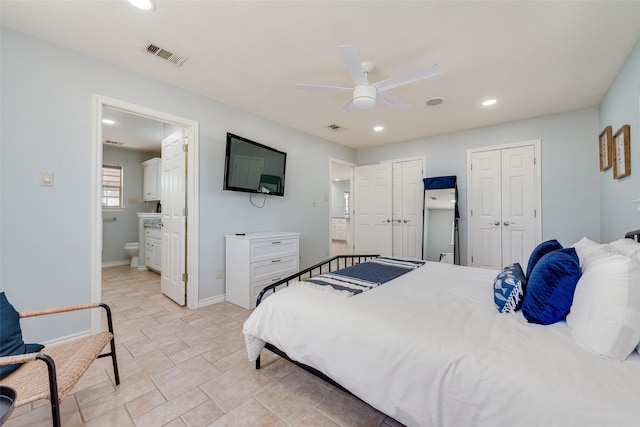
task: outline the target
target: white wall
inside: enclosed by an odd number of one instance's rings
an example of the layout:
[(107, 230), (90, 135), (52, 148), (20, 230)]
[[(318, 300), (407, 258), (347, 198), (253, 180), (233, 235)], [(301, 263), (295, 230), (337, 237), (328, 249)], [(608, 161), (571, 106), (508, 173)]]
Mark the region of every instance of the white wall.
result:
[(571, 244), (586, 235), (597, 241), (600, 235), (599, 179), (597, 140), (598, 130), (598, 112), (595, 108), (547, 116), (462, 132), (373, 148), (358, 151), (356, 163), (360, 165), (374, 164), (384, 160), (421, 155), (427, 155), (426, 176), (457, 175), (460, 213), (460, 243), (461, 263), (467, 263), (467, 220), (466, 216), (467, 202), (467, 179), (466, 150), (471, 148), (503, 144), (537, 139), (541, 139), (542, 199), (542, 240), (555, 238), (565, 245)]
[[(613, 180), (613, 168), (600, 172), (601, 224), (601, 233), (602, 241), (611, 241), (622, 237), (625, 232), (640, 228), (640, 211), (630, 201), (640, 199), (640, 39), (630, 54), (604, 98), (600, 106), (600, 117), (598, 134), (608, 125), (612, 126), (614, 134), (624, 124), (630, 124), (631, 175), (617, 180)], [(592, 141), (592, 145), (597, 144), (596, 136)]]
[[(329, 157), (353, 162), (355, 156), (353, 150), (302, 133), (180, 89), (76, 54), (2, 27), (1, 40), (1, 124), (1, 236), (0, 287), (19, 310), (67, 304), (84, 303), (90, 300), (90, 269), (92, 137), (92, 93), (198, 121), (200, 126), (200, 223), (199, 296), (202, 300), (224, 294), (224, 281), (215, 279), (216, 270), (224, 268), (224, 234), (268, 230), (283, 230), (301, 233), (301, 266), (307, 266), (324, 259), (329, 248), (329, 192)], [(285, 197), (268, 197), (264, 209), (253, 207), (249, 202), (249, 193), (222, 191), (226, 135), (228, 131), (288, 152)], [(89, 316), (71, 313), (70, 317), (55, 318), (44, 324), (25, 325), (25, 334), (31, 341), (40, 341), (89, 329)], [(39, 171), (54, 171), (55, 187), (38, 186)], [(263, 196), (253, 196), (260, 203)]]

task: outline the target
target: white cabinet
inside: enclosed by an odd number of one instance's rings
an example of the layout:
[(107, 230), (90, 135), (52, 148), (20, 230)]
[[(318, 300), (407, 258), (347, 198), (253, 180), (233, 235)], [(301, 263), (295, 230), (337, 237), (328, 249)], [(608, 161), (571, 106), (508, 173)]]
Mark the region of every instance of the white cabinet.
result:
[(162, 158), (153, 158), (141, 163), (143, 167), (143, 201), (154, 201), (161, 200), (162, 170)]
[(349, 220), (346, 218), (331, 218), (332, 232), (332, 240), (348, 240), (348, 228)]
[(159, 273), (161, 272), (162, 256), (162, 232), (160, 228), (150, 227), (145, 227), (145, 266)]
[(242, 235), (225, 235), (225, 242), (226, 255), (225, 270), (226, 300), (245, 309), (255, 308), (257, 295), (268, 285), (295, 273), (299, 270), (299, 233), (283, 232), (261, 232)]

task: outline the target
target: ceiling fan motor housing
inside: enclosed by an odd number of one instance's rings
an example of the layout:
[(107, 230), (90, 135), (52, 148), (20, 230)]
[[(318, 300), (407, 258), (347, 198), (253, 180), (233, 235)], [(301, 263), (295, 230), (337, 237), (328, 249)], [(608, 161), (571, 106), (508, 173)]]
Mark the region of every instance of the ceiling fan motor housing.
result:
[(353, 107), (360, 110), (370, 110), (375, 107), (377, 94), (377, 90), (374, 86), (364, 85), (359, 85), (354, 88), (353, 95)]

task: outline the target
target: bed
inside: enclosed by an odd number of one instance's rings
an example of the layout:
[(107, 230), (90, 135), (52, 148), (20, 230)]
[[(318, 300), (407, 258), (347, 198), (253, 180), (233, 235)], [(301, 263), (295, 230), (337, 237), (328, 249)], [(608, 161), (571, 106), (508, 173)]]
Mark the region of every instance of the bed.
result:
[[(350, 297), (343, 297), (300, 284), (301, 274), (265, 290), (265, 296), (243, 326), (249, 359), (259, 368), (259, 354), (265, 347), (299, 364), (348, 391), (387, 415), (409, 426), (618, 426), (637, 425), (640, 421), (640, 354), (635, 349), (621, 362), (596, 355), (577, 343), (566, 321), (543, 325), (529, 323), (521, 313), (501, 313), (496, 310), (492, 290), (497, 271), (427, 261), (424, 265), (372, 289)], [(640, 229), (626, 236), (638, 241)], [(356, 258), (350, 260), (357, 264), (368, 259)]]

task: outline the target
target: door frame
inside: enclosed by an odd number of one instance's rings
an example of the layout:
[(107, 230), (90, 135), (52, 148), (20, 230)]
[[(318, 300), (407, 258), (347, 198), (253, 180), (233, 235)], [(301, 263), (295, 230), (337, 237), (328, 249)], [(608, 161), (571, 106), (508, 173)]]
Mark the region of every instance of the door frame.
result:
[[(355, 163), (330, 157), (329, 160), (329, 233), (329, 250), (327, 256), (332, 257), (336, 255), (333, 253), (332, 236), (332, 211), (333, 206), (331, 194), (332, 194), (332, 186), (331, 188), (332, 178), (331, 173), (333, 164), (335, 163), (350, 167), (350, 182), (349, 186), (350, 196), (350, 210), (353, 210), (353, 184), (354, 174), (353, 169), (357, 166)], [(348, 243), (351, 253), (353, 253), (353, 245), (354, 241), (353, 234), (353, 226), (352, 215), (350, 211), (349, 216), (349, 225), (348, 230), (349, 236)]]
[(467, 149), (467, 189), (466, 200), (467, 236), (466, 240), (467, 244), (467, 265), (471, 265), (472, 230), (471, 229), (471, 205), (472, 191), (471, 162), (472, 154), (479, 152), (515, 148), (532, 145), (534, 146), (534, 154), (535, 162), (534, 167), (536, 175), (534, 179), (535, 185), (537, 232), (536, 238), (538, 242), (542, 242), (542, 220), (541, 197), (541, 139), (534, 139), (525, 141)]
[[(186, 252), (187, 256), (187, 307), (191, 309), (198, 309), (198, 293), (199, 225), (199, 122), (192, 120), (93, 93), (92, 98), (93, 117), (92, 124), (92, 180), (91, 203), (91, 301), (96, 302), (101, 301), (102, 281), (102, 262), (101, 258), (102, 236), (101, 172), (103, 160), (103, 132), (101, 119), (105, 107), (109, 107), (133, 114), (165, 122), (186, 128), (189, 144), (187, 158), (188, 165), (187, 174), (187, 201), (188, 219)], [(91, 320), (92, 332), (100, 329), (100, 313), (96, 311)]]

